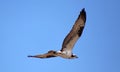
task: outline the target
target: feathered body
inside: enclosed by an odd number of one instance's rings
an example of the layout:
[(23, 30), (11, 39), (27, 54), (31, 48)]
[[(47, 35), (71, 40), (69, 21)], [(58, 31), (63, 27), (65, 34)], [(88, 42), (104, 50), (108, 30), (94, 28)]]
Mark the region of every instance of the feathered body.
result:
[(32, 56), (31, 55), (27, 57), (43, 58), (48, 58), (60, 56), (60, 57), (70, 59), (77, 58), (77, 56), (72, 53), (72, 50), (77, 40), (78, 40), (82, 33), (85, 26), (86, 18), (86, 13), (84, 7), (81, 12), (80, 13), (80, 14), (77, 19), (71, 30), (67, 36), (65, 38), (63, 42), (62, 47), (60, 51), (55, 51), (51, 50), (44, 54), (43, 54)]

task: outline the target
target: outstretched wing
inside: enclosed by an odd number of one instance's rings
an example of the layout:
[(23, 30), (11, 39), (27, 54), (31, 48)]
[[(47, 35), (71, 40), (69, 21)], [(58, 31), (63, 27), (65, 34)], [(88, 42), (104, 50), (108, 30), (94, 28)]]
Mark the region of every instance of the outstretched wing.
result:
[(48, 53), (37, 55), (33, 56), (29, 55), (28, 57), (41, 58), (47, 58), (56, 57), (56, 51), (50, 50), (52, 51), (48, 51)]
[(86, 13), (84, 8), (83, 7), (82, 11), (81, 11), (79, 16), (78, 17), (78, 18), (73, 26), (71, 31), (70, 32), (65, 38), (63, 42), (61, 51), (68, 51), (72, 52), (72, 49), (74, 45), (78, 39), (81, 35), (83, 31), (85, 25), (86, 19)]

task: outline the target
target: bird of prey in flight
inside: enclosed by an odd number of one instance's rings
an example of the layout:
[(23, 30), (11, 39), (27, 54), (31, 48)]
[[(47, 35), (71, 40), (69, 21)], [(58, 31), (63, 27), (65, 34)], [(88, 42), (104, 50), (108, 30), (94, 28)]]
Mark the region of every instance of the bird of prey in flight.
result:
[(35, 55), (31, 56), (33, 55), (29, 55), (28, 57), (41, 58), (43, 59), (44, 58), (58, 57), (58, 56), (63, 58), (70, 59), (79, 58), (74, 54), (72, 52), (73, 46), (74, 46), (77, 40), (78, 40), (82, 33), (85, 26), (86, 18), (86, 12), (84, 7), (80, 12), (80, 14), (74, 24), (70, 32), (69, 33), (65, 38), (63, 42), (62, 47), (60, 51), (57, 51), (51, 50), (44, 54)]

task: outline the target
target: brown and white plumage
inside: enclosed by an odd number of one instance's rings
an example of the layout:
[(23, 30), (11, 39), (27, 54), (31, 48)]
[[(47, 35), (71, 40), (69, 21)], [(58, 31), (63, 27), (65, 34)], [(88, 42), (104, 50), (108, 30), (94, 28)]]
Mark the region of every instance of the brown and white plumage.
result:
[(77, 58), (77, 56), (72, 53), (72, 50), (77, 40), (78, 40), (82, 33), (85, 25), (86, 19), (86, 13), (84, 7), (81, 11), (79, 16), (78, 17), (78, 18), (72, 28), (70, 32), (65, 38), (62, 45), (62, 49), (59, 51), (55, 51), (51, 50), (44, 54), (43, 54), (32, 56), (31, 55), (27, 57), (43, 58), (48, 58), (60, 56), (61, 57), (69, 59)]

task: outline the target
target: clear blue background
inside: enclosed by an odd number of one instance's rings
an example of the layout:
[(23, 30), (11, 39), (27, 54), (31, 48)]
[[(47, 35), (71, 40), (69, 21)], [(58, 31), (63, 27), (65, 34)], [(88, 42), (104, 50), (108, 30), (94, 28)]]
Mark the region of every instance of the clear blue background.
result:
[[(0, 72), (120, 72), (120, 1), (118, 0), (0, 0)], [(83, 33), (81, 38), (79, 39), (74, 47), (73, 53), (77, 55), (80, 58), (71, 60), (65, 59), (63, 59), (59, 57), (56, 58), (44, 59), (28, 58), (27, 55), (34, 55), (44, 53), (48, 51), (49, 50), (60, 50), (63, 40), (67, 34), (68, 34), (77, 18), (82, 8), (85, 8), (87, 13), (87, 17), (86, 26)]]

